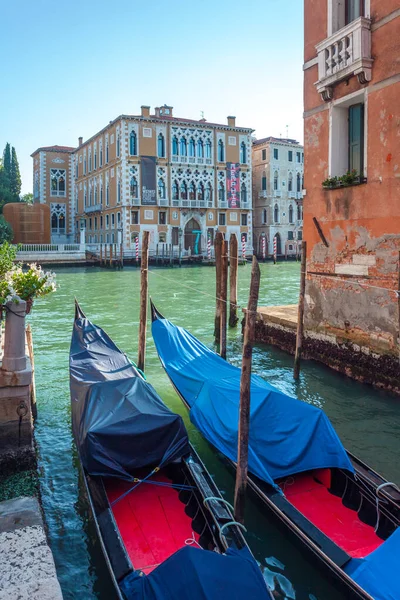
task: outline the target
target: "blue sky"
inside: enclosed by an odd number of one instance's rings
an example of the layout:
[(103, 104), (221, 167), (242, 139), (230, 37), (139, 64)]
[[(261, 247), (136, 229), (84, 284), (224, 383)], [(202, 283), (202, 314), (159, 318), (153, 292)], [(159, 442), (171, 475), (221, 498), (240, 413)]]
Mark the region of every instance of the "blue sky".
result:
[(32, 190), (32, 168), (30, 154), (39, 146), (55, 144), (77, 146), (78, 135), (88, 138), (119, 114), (139, 114), (141, 104), (156, 106), (166, 103), (173, 106), (175, 116), (201, 119), (201, 110), (208, 121), (225, 123), (227, 115), (236, 115), (236, 124), (253, 128), (257, 137), (286, 135), (286, 124), (291, 137), (303, 140), (302, 107), (303, 2), (299, 0), (246, 0), (201, 0), (197, 3), (180, 0), (161, 1), (115, 0), (68, 0), (64, 3), (45, 0), (3, 0), (1, 11), (0, 57), (0, 149), (7, 141), (17, 148), (23, 183), (23, 194)]

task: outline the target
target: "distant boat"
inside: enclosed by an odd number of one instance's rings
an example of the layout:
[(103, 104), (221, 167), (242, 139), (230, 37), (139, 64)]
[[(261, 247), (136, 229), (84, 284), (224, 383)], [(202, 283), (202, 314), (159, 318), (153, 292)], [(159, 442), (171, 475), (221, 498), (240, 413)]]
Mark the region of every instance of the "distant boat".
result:
[(169, 410), (141, 373), (100, 327), (90, 323), (77, 303), (70, 352), (70, 383), (73, 432), (79, 455), (88, 497), (98, 536), (117, 596), (126, 600), (168, 600), (172, 598), (183, 600), (215, 600), (272, 599), (260, 570), (245, 541), (239, 524), (235, 523), (231, 510), (189, 441), (182, 418)]
[[(361, 461), (344, 449), (327, 416), (318, 408), (290, 397), (253, 374), (251, 382), (251, 404), (248, 483), (267, 508), (313, 553), (346, 592), (346, 597), (367, 600), (400, 600), (400, 490), (394, 483), (390, 483)], [(152, 333), (160, 360), (178, 394), (188, 409), (190, 418), (207, 440), (219, 450), (234, 467), (237, 458), (240, 370), (218, 356), (187, 331), (166, 320), (152, 303)]]

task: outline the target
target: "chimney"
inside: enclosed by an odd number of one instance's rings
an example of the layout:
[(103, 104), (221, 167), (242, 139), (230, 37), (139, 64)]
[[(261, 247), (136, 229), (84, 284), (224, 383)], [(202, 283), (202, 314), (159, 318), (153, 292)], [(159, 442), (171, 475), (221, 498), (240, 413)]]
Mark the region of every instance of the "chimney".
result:
[(79, 137), (78, 139), (78, 143), (79, 147), (82, 145), (83, 141), (83, 137)]
[(229, 116), (227, 117), (228, 125), (229, 127), (233, 127), (233, 129), (236, 125), (235, 126), (235, 121), (236, 117), (234, 116)]
[(160, 109), (161, 108), (157, 107), (155, 109), (155, 115), (156, 117), (160, 117)]
[(145, 117), (149, 117), (150, 115), (150, 106), (142, 105), (141, 108), (141, 116)]

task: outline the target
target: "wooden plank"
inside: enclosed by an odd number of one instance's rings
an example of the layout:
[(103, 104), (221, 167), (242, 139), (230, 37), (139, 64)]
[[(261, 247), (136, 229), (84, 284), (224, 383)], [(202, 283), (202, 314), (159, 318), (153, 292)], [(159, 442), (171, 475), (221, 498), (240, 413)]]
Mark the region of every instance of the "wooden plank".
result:
[(141, 263), (141, 277), (140, 300), (140, 312), (138, 354), (138, 368), (144, 372), (145, 366), (146, 335), (147, 317), (148, 293), (148, 255), (149, 235), (149, 231), (143, 231), (143, 239)]
[(303, 240), (302, 245), (301, 271), (299, 302), (297, 327), (296, 346), (294, 366), (294, 379), (298, 379), (300, 370), (300, 362), (303, 340), (304, 318), (305, 283), (306, 279), (306, 264), (307, 242)]
[(215, 318), (214, 337), (216, 342), (218, 343), (220, 339), (220, 327), (221, 305), (220, 301), (221, 285), (221, 251), (223, 239), (222, 233), (218, 231), (216, 234), (214, 244), (215, 254), (216, 276), (216, 309)]
[(220, 328), (220, 356), (226, 360), (227, 329), (227, 289), (228, 267), (228, 243), (223, 239), (221, 249), (221, 287), (220, 291), (221, 305)]
[(230, 269), (230, 275), (229, 279), (230, 287), (230, 304), (229, 327), (234, 327), (238, 324), (237, 309), (237, 284), (238, 262), (238, 242), (237, 237), (233, 232), (230, 237), (229, 247)]

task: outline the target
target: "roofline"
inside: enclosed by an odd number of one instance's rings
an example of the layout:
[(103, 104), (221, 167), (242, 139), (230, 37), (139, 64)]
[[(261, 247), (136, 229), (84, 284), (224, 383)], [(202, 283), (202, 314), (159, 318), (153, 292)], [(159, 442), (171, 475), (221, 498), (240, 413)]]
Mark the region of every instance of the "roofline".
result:
[[(61, 150), (50, 146), (46, 146), (44, 147), (40, 147), (36, 150), (29, 156), (33, 157), (36, 154), (41, 151), (51, 152), (60, 153), (66, 153), (71, 154), (76, 151), (76, 148), (72, 147), (62, 147), (65, 149)], [(70, 148), (67, 151), (65, 148)]]
[(268, 137), (253, 141), (253, 146), (258, 145), (273, 143), (274, 144), (279, 144), (287, 146), (290, 146), (298, 148), (304, 148), (304, 144), (302, 144), (299, 142), (295, 140), (291, 141), (287, 141), (287, 139), (276, 138), (272, 136)]

